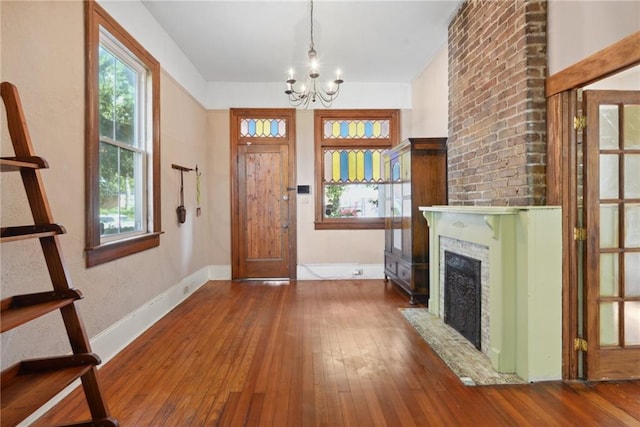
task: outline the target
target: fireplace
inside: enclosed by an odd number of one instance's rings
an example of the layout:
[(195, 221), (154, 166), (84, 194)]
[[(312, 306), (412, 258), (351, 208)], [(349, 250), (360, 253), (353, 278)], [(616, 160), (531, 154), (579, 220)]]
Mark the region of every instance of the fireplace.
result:
[[(462, 333), (487, 357), (496, 371), (506, 373), (514, 372), (527, 381), (561, 379), (562, 357), (562, 216), (560, 207), (544, 206), (523, 207), (497, 206), (429, 206), (420, 208), (428, 222), (429, 232), (430, 295), (428, 305), (430, 313), (443, 319), (457, 318), (459, 314), (444, 313), (451, 308), (462, 312), (460, 322), (464, 331), (470, 322), (469, 316), (480, 312), (479, 321), (472, 322), (480, 327), (480, 339), (475, 338), (479, 332)], [(465, 297), (459, 302), (444, 300), (472, 292), (477, 303), (469, 303)], [(463, 287), (449, 295), (445, 285), (448, 281), (464, 283)], [(476, 260), (474, 273), (459, 270), (469, 260)], [(472, 282), (480, 282), (480, 298), (475, 284), (471, 286)], [(450, 261), (451, 254), (458, 259)]]
[(445, 270), (444, 291), (444, 321), (455, 329), (472, 343), (479, 351), (481, 348), (481, 261), (456, 253), (444, 251)]

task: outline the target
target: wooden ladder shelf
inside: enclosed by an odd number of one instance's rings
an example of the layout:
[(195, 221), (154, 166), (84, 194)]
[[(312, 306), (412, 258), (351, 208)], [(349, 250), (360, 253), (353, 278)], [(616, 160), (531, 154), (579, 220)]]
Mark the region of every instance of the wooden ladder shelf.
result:
[(0, 426), (14, 426), (24, 420), (75, 380), (80, 378), (92, 419), (87, 421), (70, 423), (75, 426), (118, 426), (118, 421), (111, 417), (99, 384), (97, 367), (101, 362), (99, 357), (91, 352), (90, 343), (82, 321), (75, 305), (75, 301), (82, 298), (80, 291), (73, 289), (63, 258), (58, 235), (65, 233), (65, 229), (54, 222), (39, 170), (49, 166), (45, 160), (34, 155), (33, 149), (17, 89), (13, 84), (4, 81), (0, 86), (0, 90), (6, 109), (8, 127), (16, 157), (0, 157), (0, 171), (5, 172), (20, 172), (34, 221), (33, 225), (1, 227), (0, 242), (5, 243), (26, 239), (39, 239), (53, 287), (52, 291), (10, 296), (1, 300), (1, 332), (3, 333), (56, 310), (60, 310), (72, 351), (72, 355), (24, 360), (2, 371), (0, 400), (1, 404)]

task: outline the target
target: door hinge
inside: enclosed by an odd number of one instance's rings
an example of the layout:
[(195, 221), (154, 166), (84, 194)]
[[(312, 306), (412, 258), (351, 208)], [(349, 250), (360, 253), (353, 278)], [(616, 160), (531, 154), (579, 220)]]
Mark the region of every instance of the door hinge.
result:
[(574, 116), (574, 129), (577, 130), (582, 130), (586, 128), (586, 117), (584, 116)]
[(577, 241), (586, 241), (587, 235), (586, 228), (574, 227), (574, 240)]
[(575, 338), (574, 341), (574, 349), (575, 351), (579, 351), (586, 352), (587, 350), (588, 345), (587, 341), (583, 338)]

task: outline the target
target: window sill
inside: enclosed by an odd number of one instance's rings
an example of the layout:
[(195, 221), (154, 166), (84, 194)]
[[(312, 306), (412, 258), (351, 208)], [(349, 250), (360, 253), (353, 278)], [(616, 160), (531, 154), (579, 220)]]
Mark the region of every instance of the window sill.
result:
[(95, 266), (149, 249), (160, 246), (160, 235), (164, 232), (154, 232), (137, 236), (124, 240), (120, 240), (101, 245), (93, 248), (86, 249), (86, 268)]
[(318, 221), (314, 222), (316, 230), (355, 230), (378, 229), (384, 229), (385, 227), (384, 219), (375, 219), (371, 220), (332, 220)]

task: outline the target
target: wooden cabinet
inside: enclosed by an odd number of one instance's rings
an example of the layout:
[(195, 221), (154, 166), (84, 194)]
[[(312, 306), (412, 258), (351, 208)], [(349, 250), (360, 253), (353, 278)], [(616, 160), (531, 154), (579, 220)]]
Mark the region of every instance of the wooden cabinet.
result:
[(383, 198), (385, 217), (385, 233), (384, 268), (385, 280), (390, 279), (409, 295), (411, 304), (418, 302), (426, 303), (429, 295), (429, 250), (427, 222), (419, 210), (420, 206), (447, 205), (447, 169), (446, 138), (409, 138), (387, 152), (385, 159), (385, 189)]

